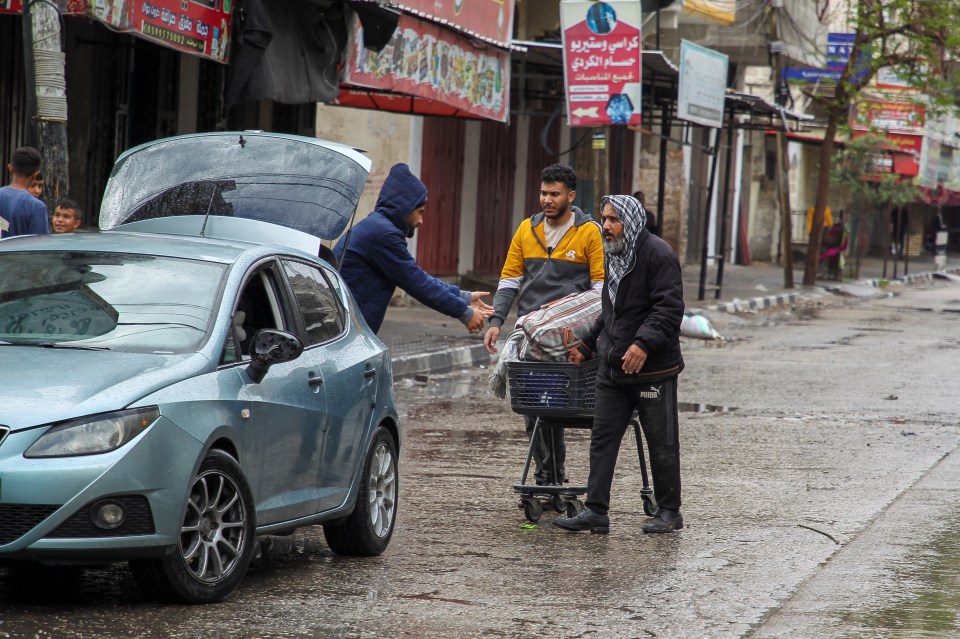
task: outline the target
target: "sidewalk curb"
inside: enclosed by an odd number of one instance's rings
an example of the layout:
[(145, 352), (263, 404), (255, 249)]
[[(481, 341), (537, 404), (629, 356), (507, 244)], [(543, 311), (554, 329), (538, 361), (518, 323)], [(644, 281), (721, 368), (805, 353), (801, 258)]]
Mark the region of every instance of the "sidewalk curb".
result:
[[(464, 346), (409, 355), (392, 357), (393, 379), (409, 377), (419, 374), (441, 374), (460, 369), (491, 365), (491, 357), (486, 351), (482, 343), (469, 346)], [(773, 308), (814, 300), (832, 294), (825, 288), (818, 287), (811, 290), (738, 300), (705, 306), (691, 307), (689, 311), (709, 311), (723, 313), (733, 313)], [(880, 278), (861, 280), (848, 283), (866, 287), (881, 288), (894, 283), (907, 285), (939, 278), (947, 274), (960, 275), (960, 265), (937, 271), (927, 271), (891, 280)]]
[(486, 351), (483, 344), (451, 348), (449, 349), (396, 357), (392, 358), (393, 375), (394, 379), (412, 376), (418, 374), (441, 374), (464, 368), (471, 368), (490, 364), (490, 356)]
[[(732, 313), (754, 310), (773, 308), (783, 305), (793, 304), (803, 301), (809, 301), (826, 296), (830, 291), (822, 288), (815, 292), (811, 291), (804, 293), (790, 293), (715, 304), (704, 308), (709, 311)], [(960, 274), (960, 265), (936, 271), (927, 271), (890, 280), (882, 278), (876, 278), (849, 282), (850, 284), (875, 288), (883, 288), (890, 284), (910, 285), (916, 283), (936, 279), (946, 274)]]

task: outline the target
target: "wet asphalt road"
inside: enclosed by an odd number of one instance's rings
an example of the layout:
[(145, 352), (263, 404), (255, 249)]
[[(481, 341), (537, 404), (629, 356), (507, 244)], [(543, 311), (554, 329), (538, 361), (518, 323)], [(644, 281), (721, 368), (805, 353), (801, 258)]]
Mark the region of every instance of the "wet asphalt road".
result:
[[(956, 635), (960, 536), (953, 502), (960, 484), (957, 413), (960, 286), (936, 282), (911, 287), (896, 297), (814, 305), (800, 311), (712, 318), (727, 343), (684, 341), (687, 369), (681, 377), (680, 399), (690, 411), (680, 415), (686, 528), (676, 535), (644, 536), (635, 446), (627, 436), (614, 485), (610, 535), (569, 534), (549, 525), (556, 513), (545, 513), (537, 528), (528, 528), (511, 489), (521, 471), (525, 448), (521, 418), (487, 391), (483, 369), (421, 383), (399, 381), (396, 394), (406, 418), (397, 534), (385, 555), (371, 559), (336, 558), (327, 548), (319, 528), (272, 539), (239, 590), (223, 604), (190, 607), (161, 605), (144, 598), (124, 568), (80, 571), (51, 570), (26, 575), (0, 570), (0, 637), (251, 637), (919, 637)], [(568, 471), (578, 483), (586, 480), (588, 432), (569, 430)]]

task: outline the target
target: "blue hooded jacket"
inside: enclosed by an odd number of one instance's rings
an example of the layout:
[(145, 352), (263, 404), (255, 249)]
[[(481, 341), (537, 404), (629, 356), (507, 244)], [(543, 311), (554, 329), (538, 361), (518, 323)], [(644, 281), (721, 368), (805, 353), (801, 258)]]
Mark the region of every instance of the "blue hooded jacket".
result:
[(381, 327), (390, 299), (398, 286), (420, 302), (437, 311), (466, 323), (472, 316), (473, 310), (469, 305), (470, 293), (461, 291), (458, 287), (434, 278), (418, 266), (408, 249), (406, 239), (411, 229), (405, 220), (416, 209), (426, 203), (428, 190), (425, 185), (413, 175), (407, 165), (400, 163), (392, 167), (381, 189), (375, 209), (371, 214), (353, 227), (345, 253), (346, 235), (335, 245), (334, 252), (340, 263), (339, 271), (355, 298), (366, 323), (376, 333)]

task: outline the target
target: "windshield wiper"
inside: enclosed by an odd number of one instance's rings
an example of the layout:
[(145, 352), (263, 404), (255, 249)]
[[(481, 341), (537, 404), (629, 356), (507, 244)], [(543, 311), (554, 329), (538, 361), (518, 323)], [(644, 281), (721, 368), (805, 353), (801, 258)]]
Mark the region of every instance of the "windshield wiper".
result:
[(0, 341), (0, 346), (15, 346), (60, 349), (82, 350), (99, 351), (107, 351), (112, 350), (108, 347), (104, 346), (76, 345), (67, 343), (55, 343), (51, 342), (35, 343), (31, 342), (25, 343), (17, 343)]

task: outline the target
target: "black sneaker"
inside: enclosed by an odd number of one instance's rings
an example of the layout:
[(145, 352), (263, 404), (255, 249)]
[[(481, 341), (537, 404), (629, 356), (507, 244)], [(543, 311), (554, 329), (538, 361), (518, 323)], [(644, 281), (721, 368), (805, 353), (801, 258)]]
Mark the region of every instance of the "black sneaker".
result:
[(679, 530), (683, 528), (683, 517), (679, 511), (668, 510), (661, 508), (650, 522), (643, 526), (643, 533), (664, 533)]
[(557, 526), (566, 530), (576, 532), (589, 530), (592, 533), (605, 534), (609, 533), (609, 516), (595, 513), (588, 508), (584, 508), (575, 517), (554, 519), (552, 523)]

